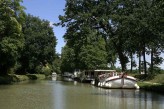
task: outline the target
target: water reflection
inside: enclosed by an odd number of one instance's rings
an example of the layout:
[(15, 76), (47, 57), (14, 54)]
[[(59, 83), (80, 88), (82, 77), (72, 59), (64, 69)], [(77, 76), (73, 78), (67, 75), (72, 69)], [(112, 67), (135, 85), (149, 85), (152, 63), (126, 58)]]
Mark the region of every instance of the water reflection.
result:
[(57, 76), (55, 75), (56, 76), (52, 76), (52, 81), (56, 81), (57, 80)]
[(121, 89), (123, 90), (117, 89), (111, 89), (113, 90), (107, 89), (109, 90), (103, 89), (99, 89), (99, 91), (95, 93), (91, 93), (96, 96), (100, 96), (102, 97), (100, 101), (101, 102), (108, 104), (106, 107), (112, 107), (116, 109), (120, 109), (118, 108), (125, 109), (163, 109), (164, 107), (164, 103), (163, 105), (164, 100), (164, 96), (163, 95), (159, 95), (156, 93), (152, 93), (144, 91), (135, 90), (131, 90)]
[(20, 84), (4, 86), (0, 86), (0, 103), (1, 109), (163, 109), (164, 107), (164, 96), (156, 93), (147, 92), (145, 91), (135, 90), (105, 89), (95, 87), (88, 84), (83, 84), (76, 82), (51, 81), (32, 81), (34, 82)]
[[(83, 108), (92, 109), (107, 109), (105, 108), (114, 109), (112, 108), (119, 109), (159, 109), (163, 109), (164, 105), (161, 103), (164, 101), (164, 97), (155, 93), (146, 92), (137, 90), (129, 90), (111, 89), (113, 90), (108, 89), (104, 89), (91, 86), (86, 84), (82, 84), (76, 83), (76, 86), (72, 85), (74, 84), (62, 82), (61, 95), (58, 95), (63, 104), (62, 107), (59, 108), (62, 109), (85, 109)], [(60, 103), (58, 104), (54, 104), (60, 106)], [(154, 94), (154, 98), (153, 96)]]

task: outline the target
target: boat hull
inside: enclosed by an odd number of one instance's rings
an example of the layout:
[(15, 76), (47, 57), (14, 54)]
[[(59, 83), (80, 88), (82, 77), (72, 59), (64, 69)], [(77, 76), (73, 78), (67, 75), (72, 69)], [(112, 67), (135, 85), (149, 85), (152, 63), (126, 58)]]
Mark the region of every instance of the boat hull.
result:
[(138, 89), (139, 87), (137, 84), (136, 79), (130, 76), (123, 77), (117, 76), (112, 76), (114, 77), (110, 77), (104, 80), (105, 81), (100, 81), (98, 84), (99, 87), (108, 88), (123, 88), (132, 89), (133, 88)]

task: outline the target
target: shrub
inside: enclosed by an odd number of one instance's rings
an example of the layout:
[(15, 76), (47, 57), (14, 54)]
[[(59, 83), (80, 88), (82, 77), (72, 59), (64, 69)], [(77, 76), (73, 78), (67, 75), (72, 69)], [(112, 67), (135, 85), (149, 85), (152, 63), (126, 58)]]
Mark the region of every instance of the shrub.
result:
[(42, 73), (46, 75), (47, 76), (51, 74), (52, 70), (51, 66), (48, 64), (46, 64), (46, 65), (42, 67)]

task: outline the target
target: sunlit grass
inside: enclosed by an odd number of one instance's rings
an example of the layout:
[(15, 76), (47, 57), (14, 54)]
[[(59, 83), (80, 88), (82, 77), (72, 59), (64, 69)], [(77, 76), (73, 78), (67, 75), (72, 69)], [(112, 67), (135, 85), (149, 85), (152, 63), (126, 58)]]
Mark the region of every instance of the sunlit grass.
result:
[(160, 74), (156, 75), (151, 81), (150, 79), (150, 82), (157, 83), (164, 84), (164, 74)]
[(141, 89), (152, 91), (160, 92), (164, 94), (164, 74), (158, 74), (154, 76), (153, 75), (152, 79), (145, 79), (145, 81), (138, 81), (138, 83), (136, 83), (140, 86), (140, 90)]
[(0, 84), (10, 84), (14, 82), (18, 82), (30, 80), (42, 80), (46, 78), (44, 74), (35, 74), (21, 75), (12, 74), (8, 75), (0, 76)]

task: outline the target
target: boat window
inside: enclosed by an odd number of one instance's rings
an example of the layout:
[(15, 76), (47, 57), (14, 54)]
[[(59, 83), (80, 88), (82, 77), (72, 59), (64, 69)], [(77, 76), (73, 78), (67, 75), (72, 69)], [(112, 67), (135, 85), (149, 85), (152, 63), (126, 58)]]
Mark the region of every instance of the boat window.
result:
[(91, 72), (91, 76), (94, 77), (94, 72)]
[(88, 75), (88, 72), (85, 72), (85, 75)]

